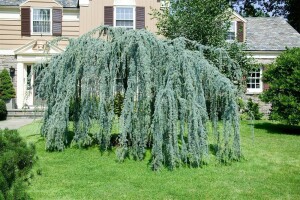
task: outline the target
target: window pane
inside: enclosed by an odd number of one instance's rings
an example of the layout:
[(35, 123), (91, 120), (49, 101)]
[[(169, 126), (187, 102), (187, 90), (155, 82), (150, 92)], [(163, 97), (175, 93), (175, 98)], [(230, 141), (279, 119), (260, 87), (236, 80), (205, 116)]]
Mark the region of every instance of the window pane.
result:
[(260, 89), (261, 87), (260, 83), (261, 79), (260, 74), (260, 69), (257, 70), (249, 73), (249, 77), (247, 79), (247, 88), (252, 89)]
[(50, 33), (50, 28), (51, 24), (50, 19), (50, 9), (34, 9), (33, 12), (33, 32), (40, 33)]
[(235, 40), (235, 32), (228, 32), (227, 34), (227, 38), (225, 39), (230, 40)]
[(133, 21), (131, 20), (117, 20), (116, 22), (116, 26), (129, 27), (133, 27)]
[(116, 8), (116, 20), (133, 20), (133, 8)]
[(231, 32), (235, 32), (235, 22), (232, 21), (230, 24), (229, 32), (230, 31)]

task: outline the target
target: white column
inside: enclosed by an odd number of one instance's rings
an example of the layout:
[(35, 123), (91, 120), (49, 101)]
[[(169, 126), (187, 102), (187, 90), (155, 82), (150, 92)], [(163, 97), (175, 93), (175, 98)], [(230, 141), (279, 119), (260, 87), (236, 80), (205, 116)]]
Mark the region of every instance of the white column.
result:
[(24, 64), (19, 62), (18, 64), (17, 62), (17, 105), (18, 109), (22, 109), (22, 108), (24, 104), (24, 96), (25, 92), (24, 81), (25, 78), (24, 73)]

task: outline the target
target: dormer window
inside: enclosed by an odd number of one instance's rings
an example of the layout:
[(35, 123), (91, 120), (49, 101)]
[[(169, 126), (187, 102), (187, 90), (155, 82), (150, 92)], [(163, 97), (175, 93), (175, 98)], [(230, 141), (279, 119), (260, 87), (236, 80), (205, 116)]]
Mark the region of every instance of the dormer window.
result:
[(52, 32), (52, 14), (51, 9), (32, 9), (32, 34), (51, 34)]
[(230, 23), (230, 27), (227, 33), (227, 37), (226, 40), (229, 41), (234, 41), (236, 38), (236, 23), (237, 22), (233, 21)]

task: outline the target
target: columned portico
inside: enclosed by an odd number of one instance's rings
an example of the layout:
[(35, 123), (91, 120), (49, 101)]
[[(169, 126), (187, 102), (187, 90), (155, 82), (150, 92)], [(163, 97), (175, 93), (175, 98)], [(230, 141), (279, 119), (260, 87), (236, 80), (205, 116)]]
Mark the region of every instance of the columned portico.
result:
[(51, 58), (52, 55), (57, 54), (62, 52), (63, 50), (58, 47), (51, 46), (51, 47), (47, 46), (47, 41), (41, 41), (35, 40), (24, 46), (16, 50), (15, 54), (17, 58), (17, 89), (16, 93), (17, 103), (17, 109), (23, 109), (34, 108), (35, 104), (33, 87), (32, 89), (34, 80), (33, 71), (34, 64), (44, 62)]

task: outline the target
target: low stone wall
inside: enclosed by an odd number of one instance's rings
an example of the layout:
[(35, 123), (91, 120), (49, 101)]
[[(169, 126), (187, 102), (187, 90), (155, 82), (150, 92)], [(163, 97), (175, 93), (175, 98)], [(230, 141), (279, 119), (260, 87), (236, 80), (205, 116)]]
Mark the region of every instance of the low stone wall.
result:
[(8, 113), (7, 117), (10, 118), (39, 118), (43, 117), (44, 113), (44, 110), (42, 109), (7, 109)]
[(245, 96), (245, 100), (251, 99), (254, 101), (252, 102), (258, 103), (259, 107), (259, 111), (264, 114), (265, 117), (268, 117), (270, 115), (271, 105), (272, 104), (268, 103), (263, 102), (260, 98), (259, 100), (259, 95), (257, 94), (246, 94)]

